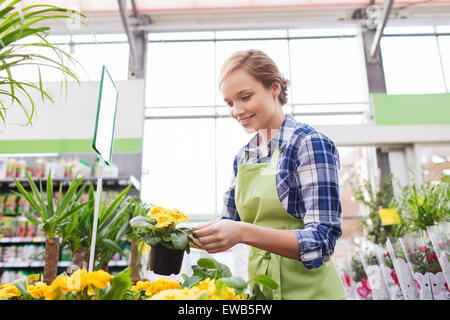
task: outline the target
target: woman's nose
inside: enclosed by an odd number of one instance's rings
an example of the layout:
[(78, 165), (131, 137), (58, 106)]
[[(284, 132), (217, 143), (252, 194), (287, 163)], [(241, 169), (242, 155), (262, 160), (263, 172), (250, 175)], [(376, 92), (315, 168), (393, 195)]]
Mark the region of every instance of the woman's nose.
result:
[(242, 115), (243, 115), (245, 111), (242, 107), (237, 104), (233, 106), (233, 111), (232, 109), (233, 115), (237, 118), (238, 118)]

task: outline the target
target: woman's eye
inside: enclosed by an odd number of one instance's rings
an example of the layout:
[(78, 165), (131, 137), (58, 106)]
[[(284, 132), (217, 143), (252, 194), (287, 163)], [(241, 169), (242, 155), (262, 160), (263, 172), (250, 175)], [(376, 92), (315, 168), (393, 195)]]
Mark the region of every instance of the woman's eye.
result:
[(242, 99), (243, 101), (247, 101), (251, 96), (249, 95), (247, 96), (243, 96)]
[(228, 102), (227, 105), (228, 107), (232, 107), (232, 103), (230, 102)]

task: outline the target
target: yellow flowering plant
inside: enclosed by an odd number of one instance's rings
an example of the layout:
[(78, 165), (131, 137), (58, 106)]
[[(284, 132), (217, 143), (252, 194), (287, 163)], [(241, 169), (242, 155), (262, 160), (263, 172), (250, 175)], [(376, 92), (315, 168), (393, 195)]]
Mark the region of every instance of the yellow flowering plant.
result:
[(126, 290), (131, 286), (130, 273), (129, 267), (122, 272), (114, 276), (102, 270), (90, 272), (83, 268), (76, 271), (70, 275), (64, 274), (59, 275), (49, 286), (44, 282), (39, 281), (29, 284), (24, 281), (17, 280), (13, 283), (10, 283), (0, 286), (0, 299), (7, 300), (121, 300), (124, 296)]
[[(272, 279), (266, 275), (262, 274), (256, 276), (248, 281), (246, 281), (240, 277), (233, 276), (229, 268), (225, 265), (211, 258), (202, 258), (197, 261), (197, 265), (192, 265), (193, 274), (189, 277), (183, 273), (184, 280), (181, 289), (184, 293), (175, 293), (181, 297), (195, 297), (195, 299), (220, 300), (265, 300), (266, 298), (261, 290), (261, 286), (265, 287), (271, 290), (278, 288), (278, 284)], [(245, 293), (250, 286), (251, 288), (250, 294)], [(153, 299), (162, 298), (162, 293)]]
[(146, 215), (139, 215), (130, 220), (130, 224), (135, 231), (129, 235), (128, 238), (136, 238), (141, 239), (150, 246), (154, 246), (160, 244), (169, 249), (180, 250), (185, 250), (188, 254), (190, 250), (189, 242), (194, 243), (190, 237), (193, 233), (192, 228), (182, 227), (181, 228), (180, 223), (189, 221), (188, 217), (176, 209), (170, 210), (160, 206), (152, 206)]
[(128, 290), (127, 291), (124, 296), (124, 299), (131, 300), (148, 300), (154, 295), (162, 291), (166, 290), (179, 289), (181, 288), (181, 284), (171, 278), (160, 277), (155, 281), (152, 282), (148, 281), (139, 281)]

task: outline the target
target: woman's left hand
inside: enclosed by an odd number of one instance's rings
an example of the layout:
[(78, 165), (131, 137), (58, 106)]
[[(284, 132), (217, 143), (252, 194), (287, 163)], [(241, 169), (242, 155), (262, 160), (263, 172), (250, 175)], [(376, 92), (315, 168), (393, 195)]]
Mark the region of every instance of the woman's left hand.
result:
[(199, 226), (193, 227), (194, 233), (201, 245), (203, 249), (210, 253), (215, 253), (227, 250), (235, 245), (241, 241), (240, 223), (232, 220), (226, 219), (220, 220), (215, 220)]

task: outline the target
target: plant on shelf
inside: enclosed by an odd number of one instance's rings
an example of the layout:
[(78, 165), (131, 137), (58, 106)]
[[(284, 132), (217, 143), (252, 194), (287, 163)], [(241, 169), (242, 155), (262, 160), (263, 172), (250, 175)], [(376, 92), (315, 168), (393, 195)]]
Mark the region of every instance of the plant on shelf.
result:
[(84, 207), (87, 203), (76, 204), (81, 197), (84, 191), (84, 186), (78, 189), (83, 180), (82, 176), (79, 180), (76, 175), (71, 182), (65, 194), (62, 193), (62, 183), (60, 183), (58, 197), (55, 201), (53, 197), (53, 184), (50, 171), (47, 180), (46, 190), (43, 190), (42, 181), (40, 181), (40, 188), (38, 188), (27, 170), (26, 175), (32, 191), (28, 192), (18, 180), (13, 179), (18, 189), (19, 193), (15, 193), (27, 200), (37, 216), (35, 216), (25, 212), (24, 214), (28, 220), (38, 228), (43, 230), (46, 236), (44, 266), (44, 281), (48, 284), (54, 280), (57, 274), (57, 268), (60, 245), (59, 234), (67, 219), (71, 215)]
[(370, 210), (367, 216), (362, 216), (358, 218), (358, 229), (363, 232), (366, 237), (366, 239), (376, 244), (384, 245), (386, 243), (387, 237), (398, 237), (401, 233), (401, 224), (383, 225), (380, 217), (379, 210), (390, 206), (393, 192), (393, 186), (392, 182), (393, 178), (391, 174), (390, 174), (385, 177), (384, 183), (379, 191), (374, 190), (373, 186), (366, 180), (361, 184), (356, 186), (352, 183), (352, 188), (354, 192), (355, 199), (364, 205)]
[[(63, 50), (58, 46), (50, 43), (47, 38), (52, 29), (44, 24), (57, 20), (76, 21), (83, 25), (87, 23), (86, 16), (80, 12), (51, 5), (37, 4), (26, 6), (22, 0), (2, 0), (0, 4), (0, 86), (0, 99), (0, 116), (4, 125), (6, 121), (6, 112), (9, 108), (5, 101), (10, 100), (11, 104), (15, 103), (21, 108), (27, 119), (26, 125), (31, 124), (35, 111), (35, 103), (30, 93), (32, 91), (37, 91), (43, 100), (47, 99), (53, 101), (50, 95), (43, 86), (42, 79), (42, 68), (52, 68), (61, 72), (62, 82), (66, 84), (69, 78), (79, 82), (78, 76), (74, 72), (67, 64), (76, 62), (71, 55)], [(20, 68), (36, 66), (36, 75), (39, 79), (38, 83), (25, 79), (17, 79), (17, 72)], [(27, 101), (31, 106), (30, 110), (26, 107)]]
[(190, 253), (190, 242), (194, 243), (190, 236), (193, 232), (192, 228), (183, 227), (179, 227), (179, 223), (188, 221), (188, 217), (182, 213), (175, 209), (171, 210), (166, 209), (160, 206), (153, 206), (146, 216), (139, 215), (130, 220), (130, 224), (134, 231), (129, 237), (141, 239), (151, 247), (150, 256), (150, 269), (159, 274), (166, 275), (175, 274), (179, 272), (182, 263), (184, 252)]
[(402, 193), (395, 201), (402, 215), (403, 225), (407, 232), (414, 232), (418, 231), (426, 233), (426, 228), (450, 219), (450, 176), (445, 176), (439, 183), (432, 185), (429, 181), (418, 185), (415, 183), (411, 186), (404, 187)]

